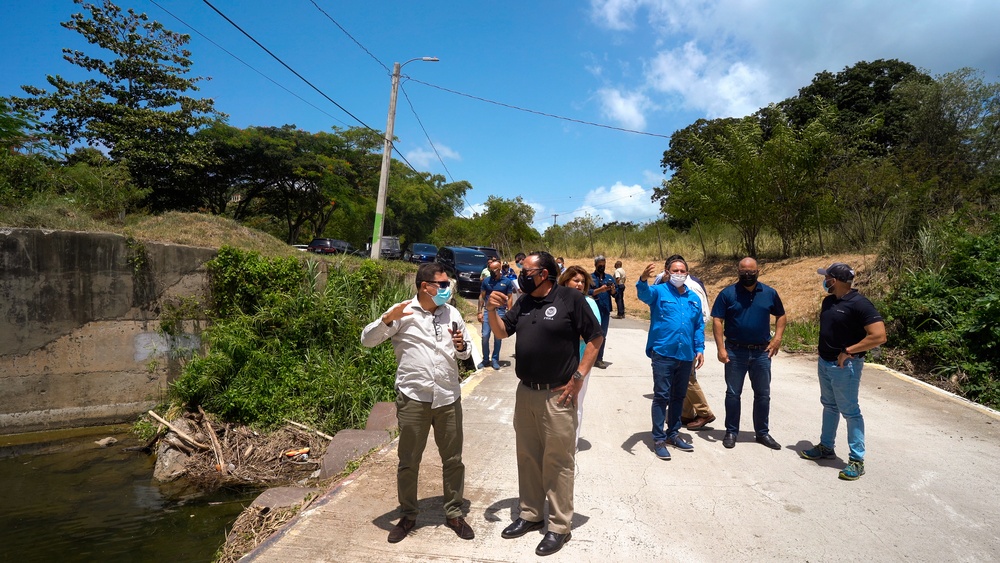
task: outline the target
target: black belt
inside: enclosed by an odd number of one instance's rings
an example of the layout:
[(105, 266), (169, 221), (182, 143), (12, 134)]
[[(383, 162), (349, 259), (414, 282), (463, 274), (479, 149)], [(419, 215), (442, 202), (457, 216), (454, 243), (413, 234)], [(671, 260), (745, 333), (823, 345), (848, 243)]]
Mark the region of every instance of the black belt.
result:
[(569, 382), (557, 383), (534, 383), (521, 380), (521, 384), (525, 386), (530, 388), (534, 390), (549, 390), (564, 386)]
[(766, 350), (770, 343), (758, 344), (751, 344), (735, 343), (727, 340), (726, 345), (727, 347), (731, 347), (739, 349), (758, 350)]

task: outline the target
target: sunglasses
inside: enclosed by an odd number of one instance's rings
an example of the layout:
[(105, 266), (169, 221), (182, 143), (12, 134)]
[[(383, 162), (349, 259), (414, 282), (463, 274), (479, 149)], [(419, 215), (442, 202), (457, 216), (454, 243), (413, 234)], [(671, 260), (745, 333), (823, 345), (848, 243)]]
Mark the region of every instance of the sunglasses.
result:
[(450, 287), (450, 281), (448, 280), (442, 281), (426, 280), (422, 283), (436, 284), (440, 289), (446, 289)]

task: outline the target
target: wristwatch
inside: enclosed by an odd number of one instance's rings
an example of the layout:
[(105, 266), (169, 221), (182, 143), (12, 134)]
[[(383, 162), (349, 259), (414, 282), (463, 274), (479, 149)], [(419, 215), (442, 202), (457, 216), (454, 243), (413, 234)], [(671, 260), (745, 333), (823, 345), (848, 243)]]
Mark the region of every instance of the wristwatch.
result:
[(583, 375), (577, 370), (573, 375), (572, 378), (575, 380), (581, 380), (583, 379)]

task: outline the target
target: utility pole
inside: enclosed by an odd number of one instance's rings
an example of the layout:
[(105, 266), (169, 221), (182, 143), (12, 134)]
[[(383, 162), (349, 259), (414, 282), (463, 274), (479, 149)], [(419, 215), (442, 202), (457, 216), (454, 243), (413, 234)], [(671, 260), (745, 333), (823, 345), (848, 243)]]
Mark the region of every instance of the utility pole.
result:
[(559, 214), (552, 214), (553, 220), (553, 225), (556, 226), (557, 226), (557, 216), (558, 218)]
[(435, 57), (417, 57), (409, 60), (401, 64), (397, 62), (394, 65), (392, 75), (392, 85), (382, 159), (376, 208), (370, 255), (371, 259), (376, 260), (380, 258), (381, 241), (389, 172), (392, 151), (397, 94), (401, 67), (410, 62), (418, 60), (429, 62), (436, 62), (440, 60)]

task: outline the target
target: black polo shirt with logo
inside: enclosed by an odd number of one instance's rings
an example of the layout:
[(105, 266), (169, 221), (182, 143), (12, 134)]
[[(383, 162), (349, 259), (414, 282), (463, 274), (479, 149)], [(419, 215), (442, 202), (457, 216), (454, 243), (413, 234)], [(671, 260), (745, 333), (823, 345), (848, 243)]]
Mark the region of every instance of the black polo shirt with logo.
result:
[(576, 290), (555, 284), (546, 296), (537, 298), (528, 294), (522, 295), (502, 319), (508, 334), (518, 334), (515, 346), (516, 361), (515, 372), (518, 378), (528, 383), (560, 385), (568, 382), (579, 366), (579, 342), (582, 337), (587, 343), (602, 335), (601, 326), (582, 293)]
[(818, 351), (821, 358), (828, 361), (835, 361), (842, 350), (863, 340), (867, 334), (865, 327), (876, 322), (880, 322), (884, 320), (871, 302), (856, 290), (852, 289), (839, 300), (835, 295), (827, 295), (821, 304)]

